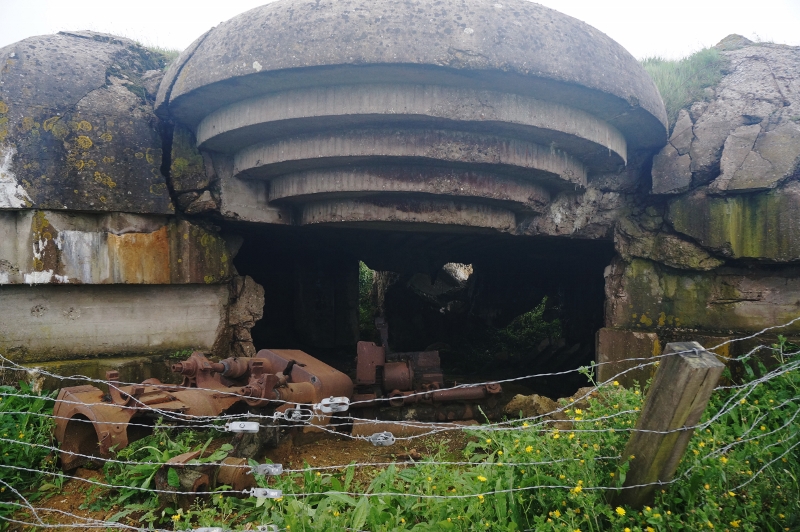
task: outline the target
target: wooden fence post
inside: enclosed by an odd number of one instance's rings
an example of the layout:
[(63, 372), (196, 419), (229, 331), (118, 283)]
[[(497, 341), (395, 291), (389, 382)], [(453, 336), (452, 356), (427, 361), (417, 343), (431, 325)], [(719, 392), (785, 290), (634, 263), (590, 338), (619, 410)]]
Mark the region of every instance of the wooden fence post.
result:
[(622, 456), (623, 462), (633, 456), (623, 487), (613, 498), (613, 504), (626, 504), (637, 509), (653, 502), (658, 482), (667, 482), (672, 479), (693, 433), (693, 428), (700, 420), (725, 366), (713, 354), (708, 352), (698, 342), (678, 342), (667, 344), (664, 350), (665, 357), (661, 359), (635, 428)]

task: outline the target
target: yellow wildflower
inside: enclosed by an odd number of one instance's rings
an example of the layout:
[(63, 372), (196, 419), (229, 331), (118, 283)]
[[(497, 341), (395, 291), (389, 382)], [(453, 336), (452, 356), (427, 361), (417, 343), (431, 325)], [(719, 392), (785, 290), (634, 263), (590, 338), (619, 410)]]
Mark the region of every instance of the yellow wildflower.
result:
[(623, 516), (627, 513), (626, 512), (623, 508), (618, 506), (615, 511), (618, 515)]
[(619, 386), (619, 382), (617, 381), (613, 381), (613, 386)]
[(533, 449), (530, 445), (525, 448), (525, 452), (530, 453), (531, 453)]
[(483, 476), (479, 475), (477, 478), (478, 480), (482, 482), (486, 482), (487, 480), (487, 478)]

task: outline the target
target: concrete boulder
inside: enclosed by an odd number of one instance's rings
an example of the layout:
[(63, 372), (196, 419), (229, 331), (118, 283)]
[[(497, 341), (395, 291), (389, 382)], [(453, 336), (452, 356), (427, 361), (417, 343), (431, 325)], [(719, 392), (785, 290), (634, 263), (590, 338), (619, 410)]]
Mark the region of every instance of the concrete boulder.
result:
[(728, 63), (725, 76), (716, 87), (708, 90), (708, 101), (695, 103), (688, 112), (682, 110), (668, 144), (654, 160), (652, 192), (656, 194), (675, 194), (703, 184), (712, 183), (712, 189), (719, 193), (755, 191), (774, 188), (796, 176), (800, 162), (800, 125), (796, 122), (800, 112), (800, 96), (794, 87), (800, 77), (800, 48), (781, 45), (753, 43), (737, 36), (731, 36), (717, 46)]
[(144, 76), (159, 70), (165, 65), (164, 58), (126, 39), (90, 32), (62, 32), (56, 35), (33, 37), (0, 49), (3, 65), (0, 71), (0, 209), (30, 208), (103, 212), (117, 211), (167, 214), (173, 212), (165, 178), (161, 173), (162, 143)]

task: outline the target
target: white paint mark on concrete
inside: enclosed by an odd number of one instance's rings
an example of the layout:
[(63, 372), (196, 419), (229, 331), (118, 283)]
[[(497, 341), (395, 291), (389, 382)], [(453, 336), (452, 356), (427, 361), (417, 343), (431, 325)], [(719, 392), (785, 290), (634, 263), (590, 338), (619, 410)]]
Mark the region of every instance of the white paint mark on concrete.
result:
[(464, 31), (464, 33), (469, 34), (473, 34), (474, 32), (475, 31), (471, 28), (465, 28)]
[(10, 284), (9, 274), (6, 272), (0, 272), (0, 285), (9, 284)]
[(38, 284), (48, 284), (52, 279), (54, 274), (53, 270), (48, 270), (37, 272), (25, 273), (24, 278), (25, 284), (33, 285)]
[(61, 251), (60, 259), (62, 265), (61, 269), (67, 278), (74, 278), (85, 284), (101, 283), (110, 277), (110, 265), (106, 233), (63, 230), (60, 231), (56, 240), (57, 245)]
[(254, 61), (256, 62), (253, 62), (253, 69), (254, 69), (258, 72), (260, 72), (262, 70), (262, 66), (258, 61)]
[(57, 281), (64, 284), (68, 284), (69, 282), (69, 277), (56, 274), (54, 277), (55, 277)]
[(26, 207), (26, 202), (32, 201), (24, 188), (17, 182), (16, 177), (12, 171), (12, 166), (13, 158), (16, 154), (16, 149), (12, 146), (4, 146), (0, 145), (0, 208), (22, 208)]

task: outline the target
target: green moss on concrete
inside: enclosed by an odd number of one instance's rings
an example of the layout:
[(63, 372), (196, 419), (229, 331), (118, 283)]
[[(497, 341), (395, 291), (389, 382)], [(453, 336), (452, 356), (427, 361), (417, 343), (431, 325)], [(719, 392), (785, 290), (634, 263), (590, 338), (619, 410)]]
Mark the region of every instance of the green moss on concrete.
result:
[[(755, 274), (748, 270), (727, 269), (709, 272), (684, 272), (662, 267), (651, 261), (636, 259), (625, 267), (622, 282), (626, 298), (619, 301), (626, 306), (616, 311), (611, 326), (636, 330), (657, 332), (664, 329), (677, 328), (710, 331), (731, 331), (748, 332), (757, 331), (765, 327), (787, 323), (800, 314), (799, 298), (800, 282), (796, 281), (799, 272), (795, 270), (769, 275)], [(800, 331), (800, 323), (786, 329), (791, 332)]]
[(210, 185), (205, 169), (203, 158), (196, 146), (195, 136), (187, 129), (177, 125), (173, 133), (172, 156), (170, 170), (170, 177), (174, 190), (178, 192), (203, 189)]
[(693, 238), (704, 246), (724, 253), (734, 258), (751, 258), (784, 261), (796, 260), (800, 255), (800, 233), (796, 229), (800, 223), (800, 192), (793, 189), (782, 189), (764, 193), (723, 197), (711, 197), (700, 193), (674, 199), (669, 205), (668, 218), (676, 230)]

